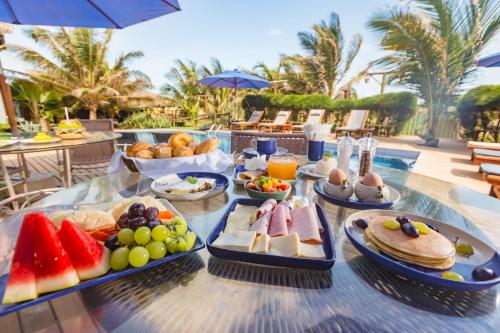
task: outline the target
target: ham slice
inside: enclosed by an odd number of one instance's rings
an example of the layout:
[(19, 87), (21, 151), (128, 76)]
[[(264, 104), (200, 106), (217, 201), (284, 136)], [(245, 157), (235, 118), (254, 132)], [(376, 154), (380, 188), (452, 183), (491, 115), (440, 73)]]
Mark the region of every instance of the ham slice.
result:
[(288, 202), (286, 201), (282, 201), (277, 205), (279, 206), (283, 206), (285, 208), (286, 220), (287, 224), (290, 224), (291, 222), (291, 208)]
[(272, 210), (267, 210), (266, 212), (257, 219), (255, 223), (250, 226), (249, 231), (255, 231), (258, 235), (267, 234), (269, 225), (272, 217)]
[(287, 217), (286, 210), (285, 206), (280, 204), (276, 206), (272, 215), (271, 221), (269, 226), (268, 233), (271, 237), (280, 236), (288, 234)]
[(291, 211), (292, 222), (288, 228), (288, 232), (291, 233), (296, 232), (299, 236), (300, 240), (304, 242), (314, 243), (318, 244), (322, 242), (319, 231), (318, 222), (316, 211), (314, 207), (310, 206), (295, 209)]
[(256, 217), (258, 218), (266, 212), (268, 211), (272, 211), (276, 206), (277, 205), (277, 201), (274, 199), (268, 199), (259, 207), (256, 213)]

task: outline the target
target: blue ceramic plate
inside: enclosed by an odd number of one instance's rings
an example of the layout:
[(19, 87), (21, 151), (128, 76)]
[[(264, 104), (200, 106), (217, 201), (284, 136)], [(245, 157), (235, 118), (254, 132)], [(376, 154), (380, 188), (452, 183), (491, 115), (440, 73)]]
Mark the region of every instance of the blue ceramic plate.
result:
[[(197, 236), (195, 246), (190, 250), (185, 252), (173, 254), (157, 260), (152, 260), (143, 267), (135, 268), (130, 267), (121, 271), (115, 271), (111, 270), (105, 275), (92, 279), (84, 281), (73, 287), (54, 292), (44, 294), (33, 300), (20, 303), (6, 305), (4, 304), (0, 304), (0, 317), (8, 314), (31, 306), (40, 303), (83, 289), (105, 283), (120, 278), (167, 263), (181, 257), (200, 250), (204, 248), (205, 246), (204, 242)], [(49, 214), (60, 210), (76, 208), (74, 206), (55, 206), (44, 209), (37, 210)], [(0, 302), (2, 301), (8, 277), (8, 274), (5, 274), (0, 277)], [(170, 210), (174, 211), (175, 214), (181, 216), (170, 203), (161, 202)], [(23, 214), (18, 214), (11, 217), (17, 219), (19, 224), (22, 222)], [(87, 204), (85, 209), (90, 208)]]
[(354, 194), (352, 197), (346, 200), (336, 198), (329, 195), (324, 192), (323, 188), (323, 184), (327, 182), (327, 178), (323, 178), (316, 181), (313, 186), (314, 191), (322, 198), (328, 202), (340, 206), (359, 210), (376, 209), (386, 209), (391, 207), (395, 204), (400, 200), (400, 193), (395, 189), (388, 185), (386, 185), (389, 190), (389, 200), (384, 203), (374, 203), (362, 202), (358, 200)]
[(183, 179), (189, 176), (199, 178), (210, 178), (215, 179), (215, 187), (211, 189), (204, 191), (192, 193), (166, 193), (163, 188), (161, 184), (162, 180), (169, 175), (158, 178), (151, 183), (151, 188), (154, 193), (158, 196), (165, 198), (170, 201), (190, 201), (201, 200), (209, 198), (218, 195), (226, 190), (229, 184), (229, 180), (224, 175), (215, 173), (205, 172), (187, 172), (185, 173), (177, 173), (177, 176), (182, 179)]
[[(376, 264), (381, 266), (390, 271), (403, 277), (438, 287), (462, 291), (477, 291), (493, 287), (500, 282), (500, 255), (493, 247), (479, 239), (462, 230), (442, 222), (421, 216), (396, 211), (386, 210), (371, 210), (354, 213), (346, 220), (344, 227), (346, 234), (355, 248), (365, 256)], [(474, 254), (468, 258), (457, 255), (455, 256), (456, 263), (450, 270), (463, 276), (466, 281), (456, 281), (443, 278), (440, 276), (444, 270), (437, 270), (410, 264), (403, 262), (383, 253), (378, 253), (367, 247), (364, 237), (364, 231), (352, 223), (359, 218), (368, 219), (375, 216), (395, 216), (404, 215), (413, 220), (426, 223), (437, 227), (441, 234), (451, 240), (458, 238), (463, 242), (471, 244), (474, 250)], [(473, 268), (483, 265), (495, 271), (498, 277), (487, 281), (476, 281), (472, 276)]]
[(251, 253), (225, 249), (212, 246), (212, 244), (224, 229), (228, 215), (234, 210), (237, 204), (259, 207), (265, 200), (240, 198), (233, 201), (225, 213), (221, 220), (216, 226), (207, 239), (207, 250), (215, 257), (222, 259), (272, 266), (318, 270), (328, 270), (334, 265), (335, 259), (335, 251), (329, 224), (321, 207), (316, 204), (316, 208), (319, 219), (324, 229), (322, 235), (323, 247), (325, 254), (325, 259), (310, 259), (290, 257), (286, 257), (267, 254)]
[[(256, 148), (252, 147), (251, 148), (247, 148), (243, 149), (243, 154), (244, 154), (246, 158), (252, 158), (257, 156), (258, 154)], [(287, 155), (288, 151), (287, 149), (278, 147), (274, 155), (279, 156)], [(269, 157), (270, 156), (267, 156), (267, 160)]]

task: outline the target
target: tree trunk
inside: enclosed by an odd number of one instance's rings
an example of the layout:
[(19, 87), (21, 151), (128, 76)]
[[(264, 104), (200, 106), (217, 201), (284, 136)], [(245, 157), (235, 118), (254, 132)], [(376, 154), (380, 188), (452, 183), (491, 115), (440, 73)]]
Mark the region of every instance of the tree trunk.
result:
[(438, 104), (428, 105), (428, 112), (429, 116), (428, 123), (428, 131), (426, 135), (422, 137), (425, 141), (424, 145), (431, 147), (439, 147), (439, 139), (436, 135), (437, 128), (440, 115), (447, 109), (447, 105)]
[(89, 119), (92, 120), (96, 120), (97, 118), (97, 107), (92, 105), (93, 106), (89, 106)]

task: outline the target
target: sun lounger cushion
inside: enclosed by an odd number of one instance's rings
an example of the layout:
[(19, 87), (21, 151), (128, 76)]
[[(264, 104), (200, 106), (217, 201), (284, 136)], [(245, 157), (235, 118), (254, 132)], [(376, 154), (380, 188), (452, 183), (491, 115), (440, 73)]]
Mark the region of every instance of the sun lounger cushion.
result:
[(499, 157), (500, 159), (500, 151), (491, 150), (487, 149), (479, 149), (477, 148), (472, 151), (474, 151), (474, 155), (480, 155), (494, 157)]
[(500, 165), (484, 163), (480, 165), (480, 168), (481, 172), (492, 175), (499, 175), (500, 177)]
[(469, 141), (468, 140), (467, 145), (469, 149), (478, 148), (494, 150), (500, 150), (500, 143), (483, 142), (475, 141)]

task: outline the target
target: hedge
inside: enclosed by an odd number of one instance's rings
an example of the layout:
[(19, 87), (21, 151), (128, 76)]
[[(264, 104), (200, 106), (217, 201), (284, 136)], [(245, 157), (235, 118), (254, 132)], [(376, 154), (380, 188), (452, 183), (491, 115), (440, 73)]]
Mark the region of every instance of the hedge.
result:
[(500, 85), (483, 85), (472, 89), (462, 96), (458, 104), (457, 109), (460, 118), (461, 124), (469, 135), (476, 129), (484, 129), (488, 128), (490, 124), (494, 123), (498, 119), (500, 110)]
[(417, 100), (416, 96), (408, 92), (401, 92), (399, 93), (389, 93), (353, 100), (333, 100), (327, 96), (323, 95), (287, 95), (271, 94), (247, 95), (242, 102), (242, 107), (249, 113), (250, 109), (268, 110), (275, 111), (281, 109), (295, 111), (295, 120), (297, 111), (316, 109), (324, 109), (330, 113), (336, 113), (337, 125), (339, 121), (345, 113), (353, 109), (366, 109), (376, 113), (376, 118), (375, 122), (379, 122), (386, 117), (390, 118), (393, 129), (395, 133), (399, 133), (405, 122), (413, 116), (417, 110)]

